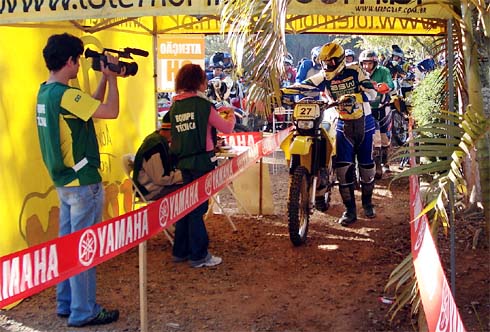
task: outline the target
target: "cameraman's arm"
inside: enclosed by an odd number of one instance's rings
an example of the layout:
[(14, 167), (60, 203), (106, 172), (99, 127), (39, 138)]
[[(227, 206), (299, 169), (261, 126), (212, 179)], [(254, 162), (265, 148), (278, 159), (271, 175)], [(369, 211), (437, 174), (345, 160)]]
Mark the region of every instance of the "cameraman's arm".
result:
[[(97, 109), (93, 116), (94, 118), (111, 119), (117, 118), (119, 113), (119, 95), (117, 83), (117, 76), (124, 76), (125, 72), (124, 68), (119, 74), (111, 70), (101, 62), (101, 70), (103, 74), (103, 77), (100, 82), (98, 87), (93, 96), (95, 98), (102, 102)], [(117, 64), (118, 62), (117, 58), (108, 54), (107, 59), (108, 63), (113, 63)], [(106, 88), (106, 82), (108, 86), (108, 91), (107, 96), (104, 103), (104, 99)]]
[(105, 75), (102, 75), (97, 88), (92, 97), (102, 102), (104, 101), (105, 93), (106, 92), (107, 78)]

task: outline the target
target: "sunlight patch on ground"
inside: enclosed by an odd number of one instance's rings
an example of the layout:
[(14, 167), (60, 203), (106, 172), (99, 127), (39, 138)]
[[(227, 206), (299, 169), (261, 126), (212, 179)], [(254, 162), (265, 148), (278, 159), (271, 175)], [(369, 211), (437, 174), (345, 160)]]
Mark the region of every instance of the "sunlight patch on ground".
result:
[(358, 241), (363, 242), (374, 242), (374, 240), (368, 237), (363, 237), (357, 236), (359, 232), (357, 232), (351, 236), (342, 235), (330, 234), (326, 233), (328, 232), (312, 230), (310, 229), (308, 234), (316, 236), (322, 238), (340, 240)]
[(8, 318), (2, 315), (0, 315), (0, 330), (8, 332), (12, 331), (13, 332), (43, 332), (38, 330), (37, 330), (24, 325), (24, 324), (18, 322)]
[[(336, 231), (340, 230), (348, 234), (344, 235), (331, 234), (326, 230), (316, 230), (311, 228), (311, 225), (316, 222), (310, 222), (310, 227), (308, 232), (309, 236), (313, 236), (326, 239), (342, 240), (366, 242), (375, 242), (371, 237), (370, 239), (370, 234), (376, 232), (380, 230), (379, 228), (369, 227), (354, 228), (344, 227), (340, 225), (335, 222), (323, 222), (324, 226), (328, 228), (332, 228), (336, 230)], [(281, 228), (287, 228), (287, 225), (281, 222), (276, 222), (267, 220), (267, 223)], [(289, 237), (289, 233), (266, 233), (270, 236), (283, 237)]]
[(320, 250), (331, 251), (336, 250), (340, 247), (339, 246), (334, 244), (335, 245), (330, 245), (326, 244), (324, 245), (318, 245), (318, 247)]
[(284, 237), (290, 236), (288, 234), (284, 233), (267, 233), (268, 236)]
[(376, 196), (380, 196), (384, 198), (393, 198), (392, 191), (387, 188), (380, 187), (376, 187)]

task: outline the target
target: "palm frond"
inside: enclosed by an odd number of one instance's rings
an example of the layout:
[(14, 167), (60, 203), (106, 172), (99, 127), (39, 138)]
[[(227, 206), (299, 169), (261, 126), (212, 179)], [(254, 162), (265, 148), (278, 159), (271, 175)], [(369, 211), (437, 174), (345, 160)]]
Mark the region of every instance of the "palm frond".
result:
[(229, 1), (224, 4), (221, 14), (221, 26), (223, 30), (228, 27), (227, 41), (232, 51), (232, 56), (238, 67), (237, 73), (242, 76), (247, 87), (247, 102), (250, 107), (255, 107), (255, 113), (270, 114), (273, 104), (279, 104), (280, 78), (283, 72), (283, 59), (286, 52), (285, 36), (286, 10), (290, 0), (274, 0), (270, 1), (252, 0), (247, 2), (237, 1)]

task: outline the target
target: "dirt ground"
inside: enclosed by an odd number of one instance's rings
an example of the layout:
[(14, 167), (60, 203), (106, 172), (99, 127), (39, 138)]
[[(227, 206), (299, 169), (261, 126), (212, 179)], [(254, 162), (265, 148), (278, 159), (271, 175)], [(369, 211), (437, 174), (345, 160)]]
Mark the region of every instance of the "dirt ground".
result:
[[(148, 241), (148, 305), (149, 331), (189, 332), (200, 331), (231, 332), (279, 331), (283, 332), (332, 331), (418, 331), (417, 317), (410, 314), (410, 308), (405, 308), (390, 322), (389, 305), (379, 301), (381, 296), (394, 297), (393, 290), (384, 291), (384, 287), (392, 271), (410, 252), (408, 183), (406, 179), (398, 181), (388, 188), (389, 178), (378, 181), (375, 191), (376, 219), (369, 220), (362, 217), (350, 228), (341, 227), (335, 222), (344, 210), (335, 187), (332, 205), (327, 213), (315, 212), (311, 222), (307, 245), (293, 248), (288, 236), (286, 210), (288, 178), (287, 170), (282, 166), (271, 175), (275, 210), (275, 216), (249, 217), (236, 214), (236, 204), (224, 195), (224, 203), (238, 229), (235, 233), (223, 215), (214, 215), (207, 220), (211, 252), (223, 258), (224, 263), (214, 268), (192, 269), (184, 263), (171, 263), (171, 248), (163, 233)], [(0, 331), (34, 332), (39, 331), (139, 331), (138, 252), (136, 248), (98, 267), (98, 302), (109, 308), (118, 308), (121, 313), (119, 321), (111, 325), (73, 329), (66, 327), (66, 320), (55, 315), (55, 293), (53, 287), (25, 300), (11, 310), (0, 312)], [(460, 219), (457, 224), (456, 301), (467, 331), (490, 331), (490, 283), (489, 250), (481, 235), (473, 250), (475, 234), (483, 225), (481, 218)], [(441, 236), (439, 240), (441, 255), (448, 279), (449, 241), (447, 237)], [(397, 172), (397, 167), (392, 164), (392, 170)]]

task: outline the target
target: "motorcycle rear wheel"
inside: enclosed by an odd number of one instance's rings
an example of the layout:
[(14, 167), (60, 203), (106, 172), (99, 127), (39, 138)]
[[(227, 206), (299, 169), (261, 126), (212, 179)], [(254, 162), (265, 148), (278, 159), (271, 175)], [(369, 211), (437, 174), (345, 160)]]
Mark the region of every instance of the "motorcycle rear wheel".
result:
[(310, 192), (309, 175), (307, 169), (299, 165), (291, 176), (291, 180), (289, 190), (289, 197), (287, 206), (288, 208), (288, 224), (290, 239), (294, 246), (299, 246), (305, 243), (306, 241), (308, 231), (310, 212)]
[(392, 134), (394, 140), (397, 146), (403, 146), (406, 142), (408, 138), (408, 133), (407, 129), (408, 127), (408, 123), (407, 119), (405, 119), (403, 115), (398, 112), (397, 110), (393, 110), (392, 113), (393, 113)]

